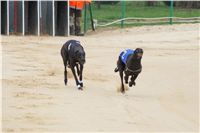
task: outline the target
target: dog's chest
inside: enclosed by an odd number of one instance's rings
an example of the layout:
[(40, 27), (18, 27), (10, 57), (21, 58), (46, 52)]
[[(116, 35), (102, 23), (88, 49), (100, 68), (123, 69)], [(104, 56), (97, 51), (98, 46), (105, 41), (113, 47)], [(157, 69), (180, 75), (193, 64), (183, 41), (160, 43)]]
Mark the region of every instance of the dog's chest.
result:
[(139, 60), (131, 60), (133, 61), (128, 61), (126, 65), (126, 66), (132, 70), (142, 69), (140, 68), (142, 68), (141, 61)]

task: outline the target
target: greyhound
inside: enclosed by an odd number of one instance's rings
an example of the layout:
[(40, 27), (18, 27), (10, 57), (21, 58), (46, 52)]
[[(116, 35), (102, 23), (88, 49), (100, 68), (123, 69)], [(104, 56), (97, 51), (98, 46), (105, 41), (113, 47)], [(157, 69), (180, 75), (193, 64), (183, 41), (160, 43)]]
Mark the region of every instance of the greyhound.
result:
[(123, 74), (125, 74), (124, 79), (126, 84), (128, 84), (128, 80), (130, 75), (131, 79), (129, 83), (129, 87), (132, 87), (132, 85), (136, 85), (135, 81), (139, 74), (141, 73), (142, 69), (141, 61), (143, 54), (143, 49), (139, 48), (134, 49), (136, 50), (129, 49), (125, 50), (126, 51), (121, 52), (117, 62), (117, 66), (114, 71), (117, 72), (119, 71), (120, 76), (121, 80), (121, 92), (124, 93), (125, 93), (124, 85), (123, 80)]
[[(83, 85), (82, 78), (82, 74), (85, 61), (85, 52), (83, 48), (80, 43), (80, 41), (74, 40), (69, 40), (62, 46), (61, 51), (61, 55), (63, 60), (64, 66), (64, 82), (66, 86), (68, 81), (67, 76), (67, 65), (70, 68), (74, 76), (77, 87), (80, 90), (82, 90)], [(77, 73), (79, 77), (79, 79), (78, 79), (75, 71), (75, 67), (76, 67)]]

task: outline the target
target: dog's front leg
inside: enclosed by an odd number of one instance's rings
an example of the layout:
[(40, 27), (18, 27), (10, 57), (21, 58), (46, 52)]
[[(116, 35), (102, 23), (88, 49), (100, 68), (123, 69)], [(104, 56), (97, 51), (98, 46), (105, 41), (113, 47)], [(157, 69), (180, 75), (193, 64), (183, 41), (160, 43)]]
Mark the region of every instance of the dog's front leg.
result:
[(136, 85), (135, 81), (139, 74), (134, 74), (133, 76), (132, 74), (131, 81), (129, 83), (129, 87), (132, 87), (133, 84), (135, 86)]
[(76, 66), (78, 76), (80, 76), (80, 72), (79, 65), (77, 63)]
[(125, 74), (124, 79), (126, 84), (128, 84), (128, 82), (130, 74), (128, 71), (124, 71)]
[(128, 84), (129, 75), (125, 73), (124, 79), (126, 84)]
[(75, 71), (75, 65), (73, 63), (71, 66), (70, 64), (72, 72), (74, 76), (76, 84), (78, 88), (78, 89), (82, 89), (82, 87), (81, 87), (76, 74)]

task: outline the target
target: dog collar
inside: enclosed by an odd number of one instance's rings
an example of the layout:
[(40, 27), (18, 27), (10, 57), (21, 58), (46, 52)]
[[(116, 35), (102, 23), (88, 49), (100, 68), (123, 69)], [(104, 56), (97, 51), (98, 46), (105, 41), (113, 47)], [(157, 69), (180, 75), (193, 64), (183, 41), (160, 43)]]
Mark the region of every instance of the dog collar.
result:
[(135, 73), (133, 72), (138, 72), (142, 70), (142, 68), (135, 70), (134, 71), (130, 69), (126, 66), (126, 70), (124, 71), (129, 71)]

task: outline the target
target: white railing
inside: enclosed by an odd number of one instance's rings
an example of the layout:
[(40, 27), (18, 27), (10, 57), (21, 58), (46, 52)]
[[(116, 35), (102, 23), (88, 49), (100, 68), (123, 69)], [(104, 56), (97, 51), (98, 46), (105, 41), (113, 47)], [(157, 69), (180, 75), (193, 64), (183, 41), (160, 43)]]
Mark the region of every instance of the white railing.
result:
[[(99, 27), (104, 27), (114, 24), (122, 22), (120, 21), (135, 20), (144, 20), (142, 21), (147, 20), (167, 20), (172, 19), (174, 23), (175, 22), (191, 22), (189, 23), (193, 22), (197, 22), (200, 23), (200, 17), (192, 17), (188, 18), (178, 17), (167, 17), (151, 18), (141, 18), (133, 17), (130, 17), (126, 18), (120, 19), (104, 24), (98, 24), (97, 22), (96, 26)], [(152, 23), (150, 22), (146, 22), (148, 21), (144, 22), (140, 22), (138, 21), (136, 22), (131, 22), (134, 23)], [(185, 20), (187, 21), (182, 21)], [(130, 25), (130, 22), (129, 23)]]

